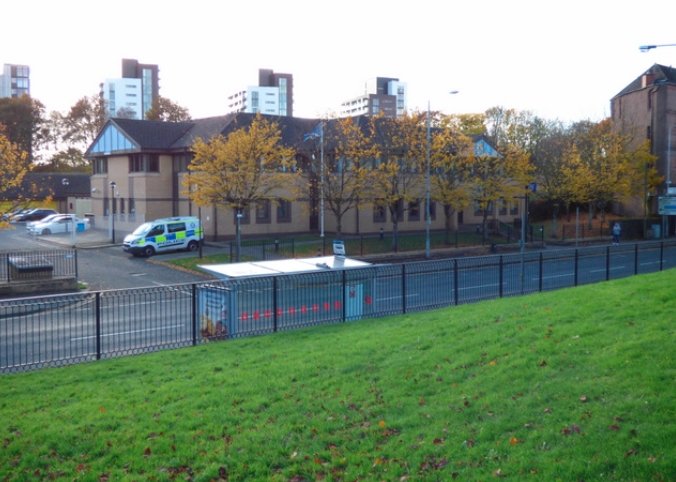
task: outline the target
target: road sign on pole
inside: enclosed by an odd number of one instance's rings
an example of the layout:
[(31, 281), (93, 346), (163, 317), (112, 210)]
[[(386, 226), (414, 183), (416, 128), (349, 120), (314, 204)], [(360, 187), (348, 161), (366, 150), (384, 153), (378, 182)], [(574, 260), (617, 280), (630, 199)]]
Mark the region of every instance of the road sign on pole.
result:
[(663, 215), (676, 215), (676, 196), (660, 196), (658, 200), (658, 214)]

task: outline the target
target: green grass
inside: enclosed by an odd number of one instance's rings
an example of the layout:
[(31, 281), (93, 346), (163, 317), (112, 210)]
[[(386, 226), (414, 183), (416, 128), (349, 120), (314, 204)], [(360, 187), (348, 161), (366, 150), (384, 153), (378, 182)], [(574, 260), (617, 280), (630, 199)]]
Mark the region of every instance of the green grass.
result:
[(300, 481), (304, 480), (417, 481), (456, 480), (667, 481), (676, 478), (676, 416), (674, 338), (676, 269), (665, 272), (565, 290), (425, 312), (208, 344), (198, 347), (0, 377), (0, 480), (251, 480)]

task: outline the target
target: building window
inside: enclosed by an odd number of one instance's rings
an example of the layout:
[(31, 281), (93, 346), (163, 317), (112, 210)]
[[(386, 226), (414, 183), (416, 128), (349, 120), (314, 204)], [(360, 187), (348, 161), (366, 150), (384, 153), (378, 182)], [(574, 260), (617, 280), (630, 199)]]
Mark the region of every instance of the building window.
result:
[(189, 154), (179, 154), (174, 156), (173, 160), (174, 164), (174, 172), (187, 172), (189, 171), (188, 167), (193, 157)]
[(519, 213), (519, 206), (518, 202), (511, 202), (510, 205), (510, 215), (518, 215)]
[(432, 201), (430, 203), (430, 220), (436, 220), (436, 202)]
[[(474, 215), (477, 216), (482, 216), (484, 215), (484, 211), (481, 207), (481, 203), (479, 201), (475, 201), (474, 204)], [(493, 205), (492, 201), (489, 201), (487, 207), (487, 212), (490, 214), (493, 210)]]
[(93, 174), (106, 174), (108, 171), (108, 159), (106, 158), (97, 158), (92, 161), (92, 170)]
[(125, 200), (124, 198), (120, 198), (119, 203), (119, 213), (121, 214), (125, 214)]
[(399, 221), (403, 221), (404, 219), (404, 201), (403, 199), (399, 199), (396, 204), (396, 210), (397, 220)]
[(408, 203), (408, 220), (411, 221), (419, 221), (420, 219), (420, 202), (419, 200), (415, 200)]
[(259, 200), (256, 204), (255, 214), (256, 218), (256, 224), (269, 224), (271, 221), (271, 217), (270, 200)]
[[(249, 211), (250, 211), (248, 207), (245, 207), (240, 209), (241, 215), (240, 220), (240, 224), (250, 224), (250, 215)], [(233, 223), (236, 224), (237, 222), (237, 209), (233, 207)]]
[(382, 223), (386, 222), (386, 208), (385, 204), (381, 202), (381, 203), (374, 204), (373, 219), (373, 223)]
[(277, 223), (289, 223), (292, 221), (291, 208), (291, 202), (286, 200), (279, 200), (277, 206)]
[(138, 172), (159, 172), (159, 154), (133, 154), (129, 156), (129, 173)]
[(501, 216), (507, 215), (507, 203), (505, 199), (503, 198), (499, 200), (499, 213), (497, 213)]

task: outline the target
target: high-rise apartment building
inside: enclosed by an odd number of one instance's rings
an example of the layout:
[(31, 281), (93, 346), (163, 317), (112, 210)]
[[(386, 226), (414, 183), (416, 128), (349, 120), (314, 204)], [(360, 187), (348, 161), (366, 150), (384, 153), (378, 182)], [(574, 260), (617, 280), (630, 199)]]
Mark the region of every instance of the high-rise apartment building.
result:
[(101, 85), (101, 93), (106, 104), (108, 117), (119, 117), (139, 119), (145, 119), (145, 115), (152, 107), (159, 94), (159, 69), (157, 65), (151, 64), (142, 64), (134, 59), (122, 59), (122, 78), (108, 79)]
[(250, 86), (246, 89), (229, 96), (227, 110), (231, 112), (260, 113), (266, 115), (271, 115), (293, 117), (293, 76), (290, 74), (281, 74), (269, 69), (259, 69), (259, 86)]
[(406, 84), (395, 78), (378, 77), (367, 81), (364, 94), (358, 96), (343, 102), (340, 107), (340, 115), (343, 117), (350, 117), (362, 115), (375, 115), (381, 113), (386, 117), (395, 118), (404, 115), (406, 108)]
[(3, 72), (0, 76), (0, 97), (20, 97), (23, 95), (30, 95), (30, 68), (26, 65), (4, 64), (3, 68)]

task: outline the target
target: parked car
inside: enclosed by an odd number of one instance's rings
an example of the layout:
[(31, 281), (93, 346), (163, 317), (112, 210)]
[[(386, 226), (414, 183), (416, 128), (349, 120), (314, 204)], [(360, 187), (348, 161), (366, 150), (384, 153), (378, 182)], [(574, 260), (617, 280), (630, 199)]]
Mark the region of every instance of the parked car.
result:
[(32, 208), (26, 208), (22, 209), (18, 209), (14, 211), (6, 213), (2, 215), (2, 220), (5, 221), (11, 221), (13, 217), (17, 216), (17, 215), (26, 213), (32, 210)]
[(18, 214), (11, 219), (11, 222), (24, 222), (40, 220), (52, 214), (58, 214), (56, 210), (52, 209), (42, 208), (36, 208), (24, 213)]
[(63, 216), (63, 214), (57, 213), (55, 214), (51, 214), (39, 220), (26, 222), (25, 226), (27, 231), (31, 232), (32, 228), (36, 225), (40, 223), (47, 222), (57, 217), (62, 216)]
[(28, 231), (30, 234), (37, 235), (45, 235), (63, 233), (72, 233), (74, 225), (76, 231), (83, 231), (89, 229), (89, 220), (80, 218), (73, 214), (57, 214), (57, 215), (36, 223), (29, 226)]

